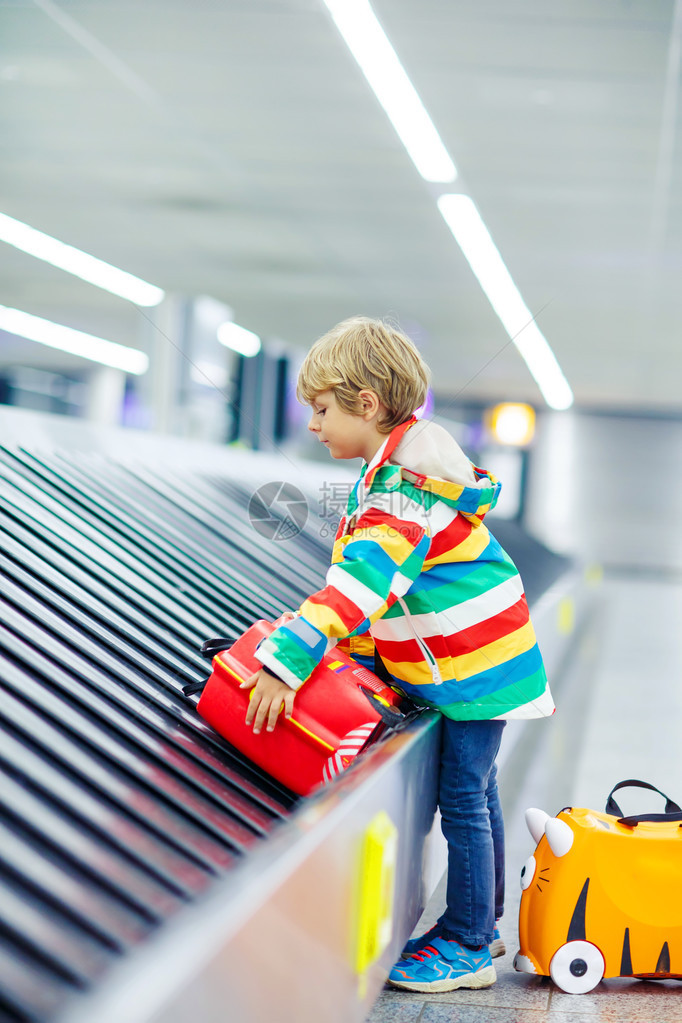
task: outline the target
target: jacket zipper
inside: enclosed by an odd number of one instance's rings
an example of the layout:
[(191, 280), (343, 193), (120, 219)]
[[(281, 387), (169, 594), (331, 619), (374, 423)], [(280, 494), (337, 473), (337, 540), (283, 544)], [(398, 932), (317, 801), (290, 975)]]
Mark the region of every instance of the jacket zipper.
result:
[(436, 660), (434, 656), (424, 641), (418, 634), (411, 620), (411, 616), (408, 608), (403, 598), (398, 598), (398, 602), (403, 610), (404, 616), (422, 653), (424, 659), (429, 666), (434, 684), (441, 684), (443, 680)]

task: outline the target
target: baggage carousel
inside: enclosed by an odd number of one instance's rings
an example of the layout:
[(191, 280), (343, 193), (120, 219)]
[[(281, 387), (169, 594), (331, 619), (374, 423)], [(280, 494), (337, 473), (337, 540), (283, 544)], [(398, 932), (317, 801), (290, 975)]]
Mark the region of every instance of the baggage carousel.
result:
[[(255, 527), (248, 510), (257, 485), (290, 476), (314, 508), (313, 476), (280, 459), (120, 431), (98, 431), (52, 418), (3, 409), (0, 419), (0, 850), (0, 1023), (88, 1023), (235, 1019), (363, 1020), (381, 987), (386, 970), (444, 869), (444, 846), (433, 817), (438, 721), (428, 713), (378, 744), (332, 786), (303, 801), (256, 768), (201, 720), (182, 687), (205, 678), (211, 668), (198, 651), (207, 637), (238, 635), (257, 618), (272, 619), (319, 587), (328, 563), (329, 543), (315, 514), (284, 542)], [(549, 608), (545, 655), (564, 643), (555, 608), (577, 584), (570, 565), (522, 535), (506, 538), (501, 541), (527, 549), (528, 566), (521, 564), (532, 604)]]

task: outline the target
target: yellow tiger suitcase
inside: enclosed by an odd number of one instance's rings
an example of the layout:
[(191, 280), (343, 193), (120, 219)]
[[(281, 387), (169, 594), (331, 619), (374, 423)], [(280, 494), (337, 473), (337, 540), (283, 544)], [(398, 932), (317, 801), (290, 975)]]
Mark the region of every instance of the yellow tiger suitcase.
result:
[[(607, 800), (605, 813), (584, 808), (565, 808), (553, 818), (535, 807), (526, 811), (526, 822), (537, 847), (520, 872), (522, 892), (519, 919), (519, 949), (513, 965), (520, 972), (549, 976), (564, 991), (577, 994), (590, 991), (606, 977), (671, 978), (682, 979), (682, 811), (678, 805), (650, 784), (631, 778), (614, 786)], [(665, 812), (624, 817), (614, 798), (614, 792), (629, 785), (656, 791), (666, 800)]]

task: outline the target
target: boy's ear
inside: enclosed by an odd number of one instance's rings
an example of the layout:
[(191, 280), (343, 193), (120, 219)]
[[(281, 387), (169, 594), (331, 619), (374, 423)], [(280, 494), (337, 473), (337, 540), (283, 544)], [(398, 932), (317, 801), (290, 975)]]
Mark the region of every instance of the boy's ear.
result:
[(379, 412), (381, 405), (378, 395), (373, 391), (367, 389), (359, 391), (358, 395), (361, 409), (361, 415), (365, 418), (370, 419)]

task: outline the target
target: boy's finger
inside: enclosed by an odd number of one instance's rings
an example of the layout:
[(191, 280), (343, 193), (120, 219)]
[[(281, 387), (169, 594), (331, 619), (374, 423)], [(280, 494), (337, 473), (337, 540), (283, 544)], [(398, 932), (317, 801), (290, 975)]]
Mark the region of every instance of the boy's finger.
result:
[(257, 709), (259, 704), (259, 700), (257, 696), (254, 696), (249, 702), (247, 709), (245, 720), (245, 725), (250, 726), (256, 714)]
[(267, 719), (267, 731), (272, 732), (277, 724), (277, 720), (283, 705), (281, 697), (279, 697), (274, 699), (269, 708)]
[(242, 689), (252, 688), (258, 680), (259, 674), (261, 672), (257, 672), (239, 684), (239, 688)]
[(290, 718), (293, 712), (295, 693), (294, 691), (290, 691), (284, 698), (283, 704), (284, 706), (284, 712), (286, 717)]
[(270, 704), (269, 700), (263, 698), (260, 702), (255, 715), (253, 727), (253, 730), (255, 734), (259, 733), (267, 717)]

